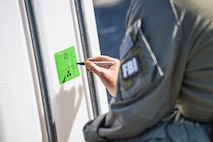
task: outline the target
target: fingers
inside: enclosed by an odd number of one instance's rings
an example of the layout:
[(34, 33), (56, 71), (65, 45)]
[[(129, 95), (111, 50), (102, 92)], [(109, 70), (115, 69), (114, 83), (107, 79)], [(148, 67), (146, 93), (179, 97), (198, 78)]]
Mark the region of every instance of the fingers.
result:
[(87, 60), (86, 62), (85, 60), (85, 63), (87, 70), (93, 72), (97, 74), (99, 74), (100, 71), (103, 70), (103, 67), (100, 67), (95, 64), (92, 62)]
[(115, 58), (108, 56), (104, 55), (101, 55), (93, 57), (87, 59), (87, 60), (92, 61), (113, 61), (117, 58)]
[[(99, 56), (93, 57), (86, 60), (85, 63), (87, 70), (88, 70), (98, 75), (102, 82), (108, 90), (112, 96), (115, 96), (116, 84), (117, 84), (118, 74), (120, 66), (120, 61), (118, 59), (107, 56), (101, 55)], [(115, 63), (113, 65), (105, 66), (99, 66), (92, 62), (95, 61), (110, 61)]]
[[(93, 57), (86, 60), (85, 63), (87, 70), (89, 70), (90, 71), (98, 74), (102, 72), (106, 69), (118, 71), (120, 66), (120, 61), (118, 59), (107, 56), (101, 55), (99, 56)], [(106, 66), (107, 65), (100, 66), (96, 65), (91, 61), (110, 61), (114, 63), (113, 65), (108, 65)]]
[[(98, 56), (92, 57), (87, 59), (86, 61), (109, 61), (114, 63), (114, 66), (111, 67), (118, 67), (119, 69), (120, 65), (120, 61), (116, 58), (115, 58), (108, 56), (104, 55), (100, 55)], [(102, 67), (104, 67), (103, 65)], [(106, 66), (105, 68), (107, 68)]]

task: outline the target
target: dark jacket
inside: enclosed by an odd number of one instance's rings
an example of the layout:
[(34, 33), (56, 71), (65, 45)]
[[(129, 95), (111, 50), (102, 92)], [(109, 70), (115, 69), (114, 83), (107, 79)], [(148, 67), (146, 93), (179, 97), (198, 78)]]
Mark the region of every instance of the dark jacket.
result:
[[(123, 140), (135, 142), (137, 140), (130, 140), (139, 137), (144, 137), (140, 141), (155, 138), (167, 139), (168, 135), (170, 136), (176, 132), (182, 131), (185, 136), (182, 141), (192, 142), (195, 138), (202, 141), (210, 141), (209, 134), (201, 125), (206, 124), (209, 130), (213, 119), (213, 12), (211, 12), (213, 7), (213, 0), (132, 0), (127, 16), (127, 30), (126, 35), (120, 49), (120, 53), (121, 67), (119, 75), (117, 94), (110, 104), (111, 108), (109, 112), (96, 118), (87, 124), (84, 129), (85, 139), (91, 142)], [(174, 118), (170, 119), (172, 121), (165, 121), (172, 113), (176, 106), (178, 106), (178, 115), (186, 122), (186, 126), (182, 127), (181, 123)], [(178, 126), (168, 129), (167, 124), (171, 123), (175, 125), (176, 121)], [(173, 139), (182, 139), (178, 136), (173, 136)], [(147, 134), (149, 131), (154, 132)]]

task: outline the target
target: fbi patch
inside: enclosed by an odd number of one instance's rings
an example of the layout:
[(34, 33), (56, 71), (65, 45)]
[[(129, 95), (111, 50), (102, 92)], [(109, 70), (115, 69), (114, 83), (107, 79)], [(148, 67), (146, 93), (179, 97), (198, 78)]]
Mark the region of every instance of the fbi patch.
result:
[(121, 67), (122, 77), (125, 81), (126, 80), (132, 77), (140, 72), (141, 68), (140, 64), (139, 57), (135, 56), (127, 60), (123, 63), (122, 63)]

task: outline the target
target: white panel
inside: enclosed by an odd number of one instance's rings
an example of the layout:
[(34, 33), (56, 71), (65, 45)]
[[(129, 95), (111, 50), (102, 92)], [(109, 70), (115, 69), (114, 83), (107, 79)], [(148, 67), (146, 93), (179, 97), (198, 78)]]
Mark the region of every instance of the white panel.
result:
[(35, 72), (31, 69), (30, 60), (28, 54), (28, 49), (26, 42), (20, 10), (19, 4), (17, 0), (0, 0), (0, 63), (1, 67), (0, 72), (0, 142), (40, 142), (45, 140), (42, 133), (40, 119), (41, 121), (43, 116), (39, 116), (39, 111), (37, 107), (36, 97), (38, 90), (35, 89), (34, 84), (32, 73)]
[[(76, 17), (74, 8), (73, 1), (65, 0), (33, 0), (34, 9), (36, 17), (36, 22), (38, 30), (40, 43), (42, 50), (46, 79), (47, 81), (49, 94), (52, 101), (52, 106), (54, 121), (55, 121), (58, 140), (60, 142), (83, 142), (84, 140), (82, 128), (93, 116), (90, 97), (87, 77), (86, 74), (86, 70), (84, 66), (79, 66), (81, 76), (78, 77), (61, 85), (59, 84), (55, 61), (54, 54), (71, 46), (75, 46), (75, 49), (77, 53), (77, 61), (84, 61), (83, 54), (79, 36), (80, 37), (79, 33), (78, 24), (76, 24)], [(106, 97), (106, 91), (105, 94), (101, 94)], [(96, 19), (90, 19), (92, 21)], [(92, 32), (96, 32), (96, 28), (95, 30)], [(107, 97), (106, 100), (107, 103)]]
[[(89, 43), (89, 45), (91, 48), (89, 49), (91, 56), (95, 56), (100, 55), (100, 50), (97, 32), (96, 20), (92, 20), (90, 19), (95, 19), (94, 11), (93, 7), (93, 3), (92, 0), (81, 0), (83, 9), (84, 9), (84, 14), (85, 20), (87, 24), (86, 25), (86, 29), (88, 30), (87, 35)], [(95, 81), (94, 79), (97, 89), (97, 99), (100, 112), (100, 114), (104, 114), (104, 113), (108, 112), (109, 108), (108, 106), (108, 102), (107, 95), (104, 94), (106, 94), (106, 90), (104, 86), (98, 76), (95, 75)]]

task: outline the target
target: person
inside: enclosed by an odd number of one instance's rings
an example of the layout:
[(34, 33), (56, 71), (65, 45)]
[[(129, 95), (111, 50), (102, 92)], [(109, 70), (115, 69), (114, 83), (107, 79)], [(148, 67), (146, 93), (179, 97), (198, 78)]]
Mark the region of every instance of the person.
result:
[[(106, 142), (110, 141), (117, 142), (153, 142), (157, 141), (166, 142), (176, 141), (187, 142), (209, 142), (213, 141), (213, 64), (213, 14), (211, 11), (213, 7), (213, 0), (208, 0), (132, 0), (127, 14), (126, 27), (126, 33), (123, 42), (120, 47), (120, 60), (107, 56), (102, 55), (87, 59), (85, 63), (88, 70), (98, 75), (113, 97), (110, 103), (110, 111), (99, 116), (90, 121), (85, 125), (83, 130), (86, 141), (93, 142)], [(116, 62), (111, 66), (106, 68), (97, 66), (90, 61), (106, 60)]]

